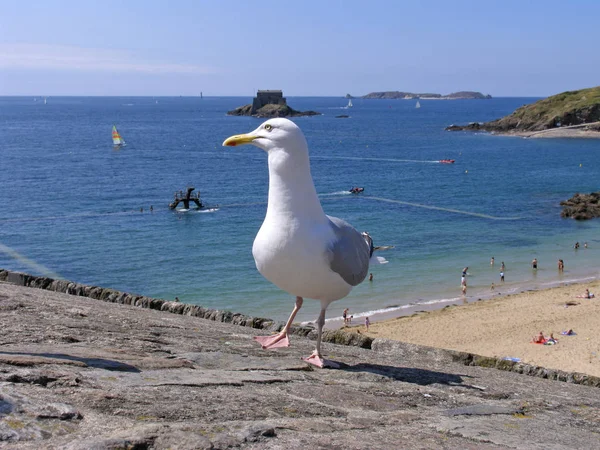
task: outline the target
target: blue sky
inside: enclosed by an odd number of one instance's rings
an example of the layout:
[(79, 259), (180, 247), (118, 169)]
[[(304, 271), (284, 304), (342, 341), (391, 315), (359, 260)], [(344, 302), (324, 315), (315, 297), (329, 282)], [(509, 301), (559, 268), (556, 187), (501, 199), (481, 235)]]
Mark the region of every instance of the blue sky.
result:
[(200, 95), (252, 95), (256, 89), (283, 89), (286, 96), (314, 96), (359, 95), (382, 90), (446, 93), (462, 90), (476, 90), (496, 96), (542, 96), (600, 84), (600, 61), (597, 32), (600, 21), (600, 1), (414, 1), (268, 1), (136, 0), (74, 1), (66, 0), (30, 1), (0, 0), (0, 95)]

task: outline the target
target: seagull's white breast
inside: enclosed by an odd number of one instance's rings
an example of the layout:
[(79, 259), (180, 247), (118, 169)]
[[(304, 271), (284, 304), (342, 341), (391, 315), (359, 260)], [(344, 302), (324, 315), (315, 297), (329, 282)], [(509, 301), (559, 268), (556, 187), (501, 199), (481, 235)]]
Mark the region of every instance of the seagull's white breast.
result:
[(297, 218), (267, 216), (255, 239), (253, 246), (253, 254), (257, 268), (264, 277), (283, 290), (294, 296), (316, 299), (329, 302), (345, 297), (352, 288), (341, 276), (331, 270), (327, 250), (334, 237), (333, 232), (326, 221), (321, 223), (308, 221)]

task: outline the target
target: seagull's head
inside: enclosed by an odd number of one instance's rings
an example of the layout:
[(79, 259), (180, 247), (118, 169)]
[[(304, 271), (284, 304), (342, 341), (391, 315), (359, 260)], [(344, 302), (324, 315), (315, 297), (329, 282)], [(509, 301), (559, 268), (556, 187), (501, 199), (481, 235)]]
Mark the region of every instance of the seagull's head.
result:
[(307, 153), (307, 146), (305, 138), (299, 127), (293, 122), (284, 118), (274, 118), (263, 123), (253, 131), (249, 133), (231, 136), (224, 141), (222, 145), (230, 147), (247, 144), (251, 144), (262, 149), (268, 153), (277, 150), (283, 150), (289, 153), (293, 153), (302, 151)]

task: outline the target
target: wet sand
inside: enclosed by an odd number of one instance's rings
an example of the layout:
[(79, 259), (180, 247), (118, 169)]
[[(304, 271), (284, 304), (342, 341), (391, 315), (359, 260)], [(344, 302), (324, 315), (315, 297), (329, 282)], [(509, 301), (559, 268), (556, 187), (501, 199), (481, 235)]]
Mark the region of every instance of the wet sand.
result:
[[(520, 358), (521, 362), (572, 372), (580, 372), (600, 377), (600, 280), (587, 283), (575, 284), (537, 291), (532, 291), (459, 305), (448, 306), (444, 309), (418, 313), (408, 316), (372, 323), (367, 335), (374, 338), (388, 338), (422, 345), (470, 352), (485, 356)], [(531, 344), (532, 337), (541, 331), (548, 337), (552, 332), (559, 342), (555, 345)], [(365, 333), (364, 318), (360, 323), (346, 329)], [(592, 299), (576, 298), (584, 293), (586, 288), (597, 295)], [(571, 328), (577, 333), (573, 336), (565, 336), (560, 333)]]

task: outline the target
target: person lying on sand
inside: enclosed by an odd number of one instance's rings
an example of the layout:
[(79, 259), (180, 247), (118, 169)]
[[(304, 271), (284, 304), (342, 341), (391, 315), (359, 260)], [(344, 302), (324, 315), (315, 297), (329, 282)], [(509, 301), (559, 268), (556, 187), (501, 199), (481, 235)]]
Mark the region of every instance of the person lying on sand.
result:
[(562, 331), (561, 333), (562, 335), (571, 336), (576, 335), (576, 333), (571, 329), (570, 329), (566, 331)]
[(540, 331), (539, 335), (533, 337), (532, 341), (530, 342), (538, 344), (543, 344), (547, 341), (546, 340), (542, 331)]
[(590, 289), (586, 289), (584, 294), (576, 296), (576, 298), (584, 298), (589, 299), (594, 298), (594, 294), (590, 293), (589, 290)]

